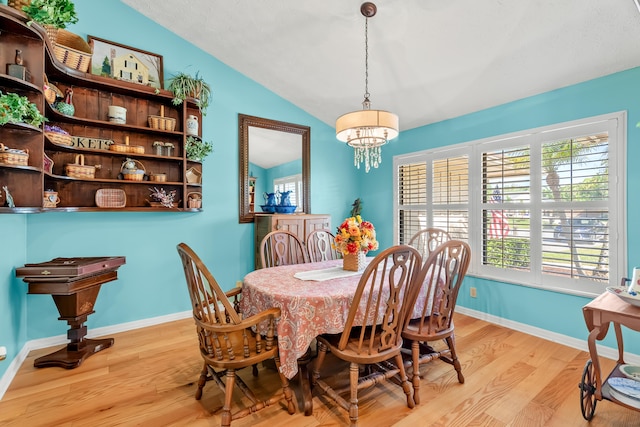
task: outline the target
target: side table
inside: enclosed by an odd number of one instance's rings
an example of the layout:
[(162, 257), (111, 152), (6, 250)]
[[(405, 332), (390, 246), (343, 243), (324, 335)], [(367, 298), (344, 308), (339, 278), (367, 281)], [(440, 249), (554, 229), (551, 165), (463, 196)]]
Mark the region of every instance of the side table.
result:
[(51, 294), (60, 315), (59, 320), (66, 321), (70, 327), (66, 335), (70, 341), (67, 346), (57, 351), (34, 360), (34, 367), (45, 367), (56, 366), (70, 369), (78, 367), (85, 359), (94, 354), (113, 345), (114, 338), (98, 339), (86, 339), (87, 328), (84, 324), (90, 314), (94, 313), (94, 307), (101, 285), (117, 279), (117, 268), (126, 262), (124, 257), (102, 257), (80, 258), (57, 258), (44, 263), (34, 264), (26, 264), (23, 268), (16, 268), (16, 276), (20, 277), (24, 276), (23, 281), (29, 284), (28, 294)]

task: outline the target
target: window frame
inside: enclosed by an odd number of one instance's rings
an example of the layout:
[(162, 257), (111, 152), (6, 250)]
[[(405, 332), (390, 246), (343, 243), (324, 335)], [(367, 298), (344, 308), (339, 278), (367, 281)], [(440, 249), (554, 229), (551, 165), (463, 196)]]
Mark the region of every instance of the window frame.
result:
[[(469, 244), (473, 252), (468, 275), (548, 290), (590, 297), (598, 295), (608, 286), (618, 286), (620, 278), (626, 276), (627, 263), (626, 184), (627, 179), (626, 160), (627, 111), (621, 111), (477, 140), (395, 156), (393, 160), (394, 243), (399, 243), (399, 211), (404, 208), (398, 204), (398, 174), (400, 166), (426, 161), (427, 169), (427, 206), (422, 208), (427, 211), (427, 227), (433, 223), (431, 168), (434, 160), (469, 155)], [(608, 132), (609, 198), (603, 202), (551, 202), (556, 209), (578, 204), (600, 207), (604, 204), (608, 210), (609, 250), (609, 281), (605, 283), (584, 279), (566, 278), (542, 273), (542, 211), (550, 206), (550, 202), (542, 200), (542, 144), (566, 138), (575, 138), (582, 134)], [(503, 203), (502, 208), (530, 209), (530, 271), (525, 272), (483, 265), (483, 226), (482, 211), (490, 205), (483, 202), (482, 153), (503, 148), (509, 149), (520, 145), (530, 146), (530, 201), (526, 203)]]

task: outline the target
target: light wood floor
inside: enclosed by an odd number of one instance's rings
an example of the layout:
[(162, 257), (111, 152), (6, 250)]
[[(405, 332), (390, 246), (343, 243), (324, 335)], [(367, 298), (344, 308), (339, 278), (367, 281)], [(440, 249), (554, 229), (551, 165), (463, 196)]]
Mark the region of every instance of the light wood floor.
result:
[[(461, 315), (456, 315), (457, 345), (466, 381), (460, 385), (452, 367), (438, 360), (422, 367), (422, 404), (409, 410), (400, 387), (392, 383), (381, 384), (360, 395), (360, 426), (377, 426), (559, 426), (640, 426), (640, 414), (607, 401), (598, 402), (594, 419), (589, 423), (583, 419), (580, 411), (578, 386), (588, 354), (574, 349)], [(114, 335), (114, 347), (90, 357), (77, 369), (48, 368), (34, 369), (33, 360), (58, 348), (34, 351), (24, 363), (0, 404), (0, 425), (5, 426), (215, 426), (220, 424), (219, 412), (223, 396), (213, 382), (206, 385), (202, 401), (195, 401), (194, 395), (201, 365), (193, 322), (189, 319)], [(300, 412), (290, 416), (278, 405), (232, 423), (235, 427), (258, 426), (348, 426), (348, 414), (326, 398), (314, 397), (314, 415), (306, 417)], [(279, 381), (273, 369), (261, 368), (259, 379), (269, 392), (277, 389)], [(616, 365), (612, 360), (602, 359), (606, 374)], [(243, 376), (251, 388), (253, 380), (249, 371)], [(348, 380), (347, 375), (335, 376), (339, 381)], [(298, 394), (297, 381), (292, 381), (293, 390)]]

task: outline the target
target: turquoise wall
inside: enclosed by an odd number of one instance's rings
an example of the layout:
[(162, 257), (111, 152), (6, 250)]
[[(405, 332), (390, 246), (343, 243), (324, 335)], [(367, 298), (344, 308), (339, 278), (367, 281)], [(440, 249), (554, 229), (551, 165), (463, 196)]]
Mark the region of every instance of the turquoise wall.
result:
[[(400, 137), (383, 148), (383, 162), (380, 168), (366, 173), (353, 167), (353, 152), (335, 139), (334, 129), (129, 8), (119, 1), (97, 2), (90, 0), (74, 0), (80, 21), (69, 29), (83, 37), (92, 35), (163, 55), (165, 79), (177, 71), (200, 72), (213, 88), (213, 103), (202, 121), (203, 137), (214, 142), (214, 152), (204, 163), (203, 179), (204, 213), (52, 213), (28, 215), (1, 215), (0, 222), (4, 244), (0, 246), (0, 271), (4, 271), (4, 280), (0, 281), (0, 345), (8, 346), (8, 360), (0, 364), (0, 376), (28, 340), (66, 334), (67, 324), (57, 320), (58, 313), (51, 298), (45, 295), (26, 295), (26, 285), (14, 277), (14, 268), (29, 262), (40, 262), (61, 256), (123, 255), (128, 261), (119, 271), (119, 280), (104, 285), (96, 304), (96, 313), (89, 317), (89, 329), (165, 315), (190, 309), (175, 245), (185, 241), (198, 252), (222, 285), (229, 288), (253, 268), (253, 225), (238, 223), (239, 192), (236, 184), (238, 171), (237, 117), (240, 113), (311, 126), (311, 212), (331, 214), (333, 228), (348, 215), (353, 201), (360, 196), (363, 202), (363, 217), (375, 223), (382, 248), (393, 244), (392, 156), (615, 111), (627, 110), (629, 115), (627, 159), (640, 159), (639, 131), (634, 125), (640, 118), (640, 85), (640, 68), (631, 70), (402, 133)], [(468, 277), (459, 299), (461, 306), (586, 340), (586, 333), (581, 308), (589, 299)], [(628, 190), (627, 213), (638, 212), (640, 202), (635, 193), (640, 183), (640, 169), (627, 165)], [(639, 224), (630, 220), (627, 233), (629, 266), (640, 264)], [(640, 355), (640, 344), (627, 340), (625, 348)], [(467, 297), (469, 285), (478, 288), (478, 298)]]
[(15, 277), (14, 267), (24, 265), (27, 258), (26, 240), (27, 234), (26, 219), (25, 215), (0, 215), (0, 272), (0, 346), (7, 347), (7, 360), (0, 362), (0, 378), (6, 370), (11, 360), (16, 356), (27, 340), (27, 284)]
[[(178, 243), (185, 242), (197, 251), (222, 285), (229, 289), (253, 268), (253, 224), (238, 224), (239, 191), (237, 186), (238, 168), (238, 114), (240, 113), (309, 126), (311, 130), (311, 158), (319, 165), (311, 167), (312, 213), (326, 213), (336, 217), (342, 217), (355, 193), (334, 198), (322, 196), (322, 188), (337, 188), (353, 174), (349, 164), (350, 154), (346, 149), (330, 155), (325, 146), (336, 143), (333, 129), (280, 97), (118, 1), (98, 2), (90, 0), (74, 0), (79, 19), (69, 30), (85, 38), (90, 35), (153, 52), (163, 56), (165, 80), (178, 71), (199, 72), (213, 88), (213, 102), (202, 122), (203, 138), (214, 142), (214, 152), (204, 161), (203, 180), (203, 213), (86, 212), (0, 216), (3, 244), (0, 248), (0, 266), (5, 278), (0, 284), (0, 344), (8, 347), (8, 359), (0, 364), (0, 376), (5, 373), (9, 364), (28, 340), (67, 334), (67, 323), (57, 320), (59, 315), (51, 297), (46, 295), (26, 295), (26, 284), (14, 278), (15, 268), (30, 262), (43, 262), (55, 257), (119, 255), (126, 257), (127, 263), (119, 269), (119, 280), (103, 285), (96, 304), (96, 313), (88, 317), (88, 329), (112, 325), (185, 311), (190, 309), (181, 265), (175, 248)], [(344, 162), (345, 168), (324, 173), (322, 166), (328, 162)]]
[[(640, 130), (635, 126), (640, 119), (640, 84), (640, 67), (601, 78), (563, 88), (489, 109), (403, 132), (397, 140), (391, 142), (383, 148), (384, 161), (380, 168), (365, 174), (362, 170), (357, 174), (359, 185), (363, 189), (364, 215), (375, 224), (391, 223), (393, 219), (393, 209), (391, 195), (393, 191), (393, 156), (480, 139), (587, 117), (626, 110), (628, 114), (627, 133), (627, 240), (627, 261), (628, 269), (640, 264), (640, 224), (633, 219), (640, 208), (640, 199), (636, 193), (640, 183), (640, 169), (635, 164), (640, 155)], [(581, 297), (545, 291), (528, 287), (469, 277), (465, 281), (458, 301), (461, 306), (577, 338), (586, 340), (587, 333), (581, 309), (590, 299)], [(393, 243), (393, 230), (389, 227), (376, 227), (382, 248)], [(625, 340), (625, 349), (640, 355), (640, 340)], [(471, 285), (477, 288), (478, 298), (470, 298), (468, 289)], [(609, 346), (614, 341), (608, 339)]]

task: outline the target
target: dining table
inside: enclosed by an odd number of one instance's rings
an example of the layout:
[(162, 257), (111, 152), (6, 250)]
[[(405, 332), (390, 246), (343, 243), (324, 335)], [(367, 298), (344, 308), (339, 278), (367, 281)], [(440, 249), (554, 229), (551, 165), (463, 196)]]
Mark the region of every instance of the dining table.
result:
[[(281, 313), (276, 329), (280, 360), (280, 372), (290, 380), (299, 372), (306, 416), (312, 414), (312, 399), (309, 381), (309, 373), (306, 366), (310, 359), (309, 350), (316, 337), (322, 334), (337, 334), (343, 331), (355, 292), (364, 271), (347, 271), (342, 268), (343, 259), (290, 265), (259, 269), (249, 273), (244, 277), (242, 290), (241, 309), (243, 316), (250, 316), (272, 307), (280, 307)], [(365, 266), (374, 258), (367, 257)], [(365, 322), (357, 316), (355, 322)]]

